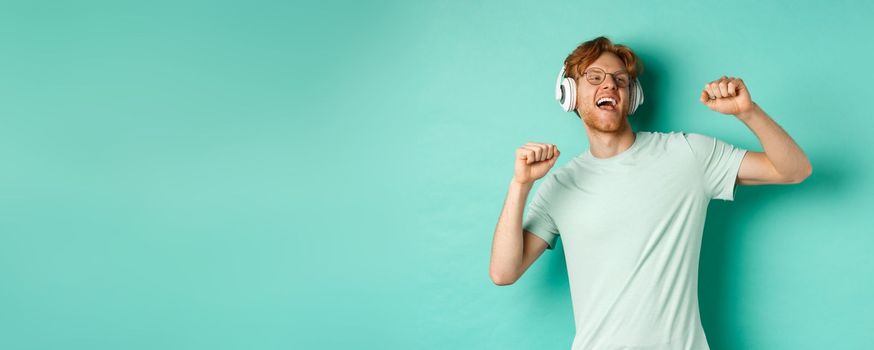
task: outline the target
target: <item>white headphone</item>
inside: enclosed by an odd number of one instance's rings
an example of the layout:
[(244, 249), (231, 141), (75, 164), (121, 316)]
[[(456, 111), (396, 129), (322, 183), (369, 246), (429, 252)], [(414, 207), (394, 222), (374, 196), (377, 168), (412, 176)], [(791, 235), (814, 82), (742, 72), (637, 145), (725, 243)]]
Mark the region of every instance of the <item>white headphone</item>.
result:
[[(576, 83), (574, 79), (565, 76), (565, 66), (563, 65), (560, 71), (556, 82), (555, 93), (555, 97), (558, 101), (565, 112), (569, 112), (574, 111), (576, 104)], [(634, 113), (639, 105), (643, 104), (644, 98), (642, 89), (637, 79), (635, 77), (630, 83), (629, 88), (630, 96), (629, 115)]]

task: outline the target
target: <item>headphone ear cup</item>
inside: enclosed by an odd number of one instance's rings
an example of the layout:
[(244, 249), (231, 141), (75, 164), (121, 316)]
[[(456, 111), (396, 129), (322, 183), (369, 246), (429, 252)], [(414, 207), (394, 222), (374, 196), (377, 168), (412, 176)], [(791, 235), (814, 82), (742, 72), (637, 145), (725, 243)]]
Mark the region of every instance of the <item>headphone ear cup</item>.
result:
[(629, 115), (634, 113), (637, 109), (643, 102), (644, 98), (642, 89), (638, 80), (635, 78), (632, 84), (633, 86), (631, 90), (631, 94)]
[(568, 89), (569, 96), (566, 98), (568, 102), (567, 106), (565, 111), (569, 112), (573, 111), (576, 107), (576, 99), (577, 95), (576, 88), (577, 86), (575, 80), (572, 78), (566, 78), (567, 84), (569, 88)]
[(576, 92), (576, 86), (575, 81), (571, 78), (563, 78), (561, 82), (561, 91), (562, 89), (561, 104), (562, 108), (565, 112), (569, 112), (574, 110), (575, 106)]
[(641, 105), (643, 104), (644, 100), (644, 96), (643, 92), (642, 87), (639, 81), (636, 80), (635, 87), (636, 85), (636, 106), (635, 110), (636, 109)]

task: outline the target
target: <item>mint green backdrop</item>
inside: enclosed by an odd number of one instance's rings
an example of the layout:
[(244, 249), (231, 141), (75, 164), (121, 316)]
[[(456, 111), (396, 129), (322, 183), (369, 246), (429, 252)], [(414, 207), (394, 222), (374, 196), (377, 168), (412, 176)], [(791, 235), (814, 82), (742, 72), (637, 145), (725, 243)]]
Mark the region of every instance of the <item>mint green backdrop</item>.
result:
[(634, 130), (701, 132), (751, 150), (762, 150), (755, 136), (736, 118), (714, 113), (697, 101), (704, 84), (724, 74), (743, 77), (753, 97), (808, 153), (815, 170), (803, 184), (740, 187), (735, 202), (711, 202), (702, 250), (699, 292), (703, 322), (712, 349), (874, 349), (874, 275), (872, 223), (874, 109), (871, 105), (874, 5), (860, 1), (605, 2), (465, 1), (446, 2), (222, 1), (25, 1), (4, 3), (0, 12), (0, 207), (0, 349), (569, 349), (573, 336), (573, 319), (562, 247), (546, 252), (515, 285), (498, 287), (487, 276), (492, 236), (513, 170), (514, 149), (527, 141), (556, 143), (563, 152), (557, 167), (589, 147), (582, 125), (574, 115), (562, 113), (552, 97), (555, 76), (564, 57), (578, 44), (601, 34), (634, 48), (643, 59), (646, 102), (632, 120)]

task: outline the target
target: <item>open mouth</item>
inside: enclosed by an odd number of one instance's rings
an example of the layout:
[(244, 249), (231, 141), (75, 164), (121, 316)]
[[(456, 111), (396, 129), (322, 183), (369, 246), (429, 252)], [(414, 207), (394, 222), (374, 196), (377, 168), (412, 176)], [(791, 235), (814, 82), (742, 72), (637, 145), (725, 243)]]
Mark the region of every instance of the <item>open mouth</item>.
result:
[(609, 111), (615, 111), (616, 109), (616, 101), (614, 98), (610, 97), (603, 97), (599, 99), (598, 99), (596, 103), (596, 105), (599, 109)]

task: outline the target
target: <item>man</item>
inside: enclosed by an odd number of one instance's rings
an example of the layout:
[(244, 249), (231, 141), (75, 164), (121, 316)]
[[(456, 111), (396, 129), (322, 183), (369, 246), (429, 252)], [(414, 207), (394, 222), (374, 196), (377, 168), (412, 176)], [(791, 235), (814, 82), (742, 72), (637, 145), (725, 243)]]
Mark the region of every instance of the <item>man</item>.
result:
[[(748, 151), (705, 135), (681, 132), (633, 132), (628, 121), (636, 80), (642, 66), (632, 50), (600, 36), (582, 44), (565, 59), (566, 74), (576, 85), (574, 109), (586, 129), (590, 148), (546, 176), (561, 154), (554, 144), (529, 142), (516, 150), (515, 171), (494, 235), (489, 272), (494, 284), (512, 285), (546, 249), (553, 249), (559, 234), (564, 245), (576, 328), (572, 349), (709, 349), (699, 318), (697, 283), (700, 246), (708, 203), (712, 199), (733, 200), (736, 185), (800, 183), (811, 174), (812, 166), (800, 147), (755, 103), (742, 79), (724, 76), (705, 85), (699, 100), (715, 112), (736, 116), (757, 136), (765, 152)], [(523, 224), (523, 207), (534, 182), (546, 175), (531, 201)]]

